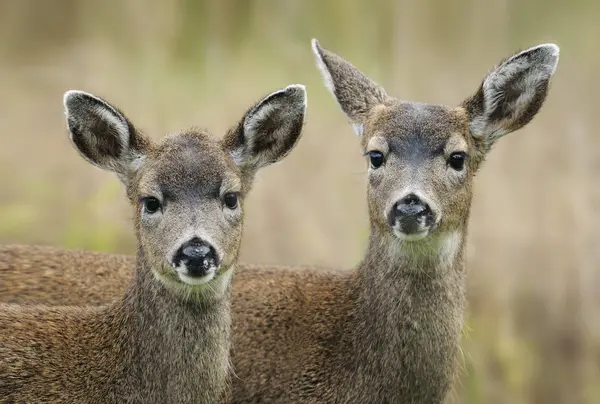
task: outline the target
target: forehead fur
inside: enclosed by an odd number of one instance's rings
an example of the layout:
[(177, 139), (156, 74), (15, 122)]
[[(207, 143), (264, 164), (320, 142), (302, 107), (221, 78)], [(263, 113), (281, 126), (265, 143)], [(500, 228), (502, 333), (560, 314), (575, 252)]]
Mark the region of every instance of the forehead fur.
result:
[(452, 136), (461, 136), (470, 144), (469, 127), (468, 117), (463, 108), (452, 108), (442, 105), (402, 102), (395, 100), (386, 105), (382, 105), (373, 109), (367, 121), (362, 142), (365, 148), (370, 139), (375, 136), (384, 138), (390, 145), (396, 144), (399, 148), (416, 139), (420, 139), (429, 144), (434, 148), (438, 145), (442, 145)]
[(165, 192), (173, 194), (190, 191), (198, 195), (208, 193), (212, 194), (217, 193), (224, 181), (231, 182), (239, 181), (240, 174), (230, 155), (224, 151), (220, 141), (207, 133), (196, 129), (188, 130), (188, 131), (167, 136), (155, 146), (145, 162), (140, 187), (158, 188)]

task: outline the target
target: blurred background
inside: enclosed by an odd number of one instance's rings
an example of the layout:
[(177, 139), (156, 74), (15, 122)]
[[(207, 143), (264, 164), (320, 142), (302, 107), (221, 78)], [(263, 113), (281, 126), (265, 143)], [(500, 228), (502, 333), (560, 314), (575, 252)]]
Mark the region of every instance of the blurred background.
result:
[(292, 83), (305, 83), (310, 98), (304, 138), (285, 161), (262, 172), (249, 199), (242, 261), (256, 263), (313, 264), (351, 267), (360, 260), (367, 242), (368, 228), (365, 189), (366, 164), (353, 131), (322, 83), (310, 48), (310, 38), (317, 37), (323, 46), (342, 55), (401, 99), (456, 105), (477, 89), (482, 78), (496, 63), (520, 49), (551, 41), (561, 45), (561, 59), (547, 102), (533, 123), (500, 141), (476, 179), (469, 243), (470, 303), (463, 345), (464, 361), (461, 380), (452, 398), (452, 403), (600, 403), (600, 141), (598, 133), (600, 3), (594, 0), (425, 0), (415, 1), (367, 0), (159, 1), (137, 0), (0, 0), (0, 242), (40, 243), (105, 251), (134, 253), (134, 242), (129, 209), (117, 178), (85, 163), (71, 147), (67, 138), (62, 107), (62, 93), (70, 88), (94, 92), (121, 107), (135, 124), (155, 138), (193, 125), (203, 127), (220, 136), (240, 119), (247, 108), (265, 94)]

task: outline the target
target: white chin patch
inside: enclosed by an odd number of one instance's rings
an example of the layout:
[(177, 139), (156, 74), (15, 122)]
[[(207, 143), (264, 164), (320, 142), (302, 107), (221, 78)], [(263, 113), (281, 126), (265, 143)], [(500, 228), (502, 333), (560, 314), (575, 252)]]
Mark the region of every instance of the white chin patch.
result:
[(209, 282), (215, 277), (216, 271), (215, 269), (211, 269), (205, 276), (199, 277), (192, 277), (188, 275), (182, 273), (178, 271), (177, 273), (180, 280), (185, 283), (191, 285), (200, 285), (205, 284)]
[(429, 229), (425, 230), (415, 233), (411, 234), (407, 234), (400, 231), (396, 229), (394, 229), (394, 233), (396, 237), (403, 241), (407, 241), (409, 242), (414, 241), (418, 241), (424, 239), (429, 233)]

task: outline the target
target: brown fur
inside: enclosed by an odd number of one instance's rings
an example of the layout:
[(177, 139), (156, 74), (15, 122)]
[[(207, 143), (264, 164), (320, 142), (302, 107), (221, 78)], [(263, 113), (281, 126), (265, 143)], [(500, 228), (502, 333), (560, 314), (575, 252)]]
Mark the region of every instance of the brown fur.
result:
[(0, 296), (2, 302), (17, 304), (54, 304), (70, 306), (93, 305), (106, 304), (122, 296), (133, 274), (135, 266), (135, 256), (108, 254), (89, 251), (69, 250), (44, 246), (14, 245), (0, 245)]
[[(369, 246), (361, 263), (352, 271), (304, 267), (292, 268), (238, 265), (233, 283), (232, 317), (233, 321), (233, 403), (441, 403), (454, 376), (465, 300), (464, 248), (470, 207), (473, 177), (494, 140), (503, 134), (522, 126), (533, 118), (532, 108), (514, 108), (515, 97), (505, 97), (498, 105), (506, 112), (493, 131), (477, 131), (484, 126), (472, 124), (479, 118), (492, 114), (484, 105), (486, 97), (494, 97), (493, 89), (469, 99), (459, 108), (401, 102), (387, 95), (384, 90), (340, 57), (321, 48), (315, 43), (314, 49), (331, 78), (329, 86), (344, 112), (363, 136), (362, 143), (364, 152), (380, 147), (387, 154), (384, 168), (369, 171), (368, 196), (371, 231)], [(424, 240), (408, 242), (396, 238), (386, 220), (386, 212), (406, 186), (416, 186), (436, 209), (440, 220)], [(55, 288), (39, 285), (46, 292), (44, 300), (57, 302), (69, 298), (67, 290), (55, 294), (57, 287), (72, 287), (70, 268), (56, 272), (51, 280)], [(445, 160), (453, 151), (466, 151), (469, 155), (464, 174), (449, 172)], [(521, 91), (534, 91), (534, 100), (545, 97), (551, 73), (542, 75), (530, 86), (521, 87)], [(32, 256), (40, 256), (40, 261), (53, 262), (53, 250), (32, 246)], [(89, 255), (89, 263), (99, 267), (121, 258), (105, 255), (101, 257)], [(19, 285), (18, 267), (13, 267), (3, 281)], [(0, 291), (1, 299), (26, 300), (16, 292)], [(532, 63), (535, 72), (538, 63), (556, 64), (558, 54), (553, 60), (547, 55)], [(31, 247), (7, 247), (7, 251), (20, 256)], [(502, 65), (491, 74), (507, 73)], [(119, 265), (120, 276), (126, 276), (127, 270)]]
[[(291, 86), (265, 98), (221, 141), (195, 130), (172, 135), (155, 144), (134, 129), (121, 112), (95, 97), (81, 93), (70, 93), (66, 98), (68, 123), (74, 145), (88, 161), (103, 168), (116, 171), (125, 185), (132, 207), (138, 245), (137, 261), (130, 257), (110, 257), (104, 272), (93, 268), (106, 256), (53, 250), (52, 259), (35, 262), (33, 249), (27, 250), (27, 263), (20, 261), (20, 248), (3, 249), (2, 257), (10, 266), (24, 264), (21, 275), (32, 269), (39, 283), (45, 281), (37, 269), (44, 268), (48, 276), (55, 270), (70, 270), (69, 278), (86, 291), (63, 303), (82, 307), (0, 304), (0, 396), (4, 402), (125, 403), (216, 403), (224, 399), (230, 374), (230, 311), (231, 277), (238, 254), (243, 225), (241, 207), (227, 208), (221, 202), (222, 192), (239, 192), (240, 205), (249, 190), (256, 169), (279, 160), (293, 148), (300, 136), (305, 108), (305, 92), (302, 86)], [(182, 236), (197, 236), (198, 231), (207, 233), (213, 246), (221, 255), (215, 277), (203, 284), (191, 284), (180, 278), (169, 260), (172, 248), (186, 241)], [(142, 206), (146, 195), (160, 197), (163, 207), (160, 214), (147, 213)], [(91, 272), (99, 276), (93, 285), (86, 284)], [(28, 293), (37, 288), (34, 282), (23, 286)], [(116, 285), (101, 284), (103, 279), (117, 281)], [(107, 298), (106, 287), (116, 291)], [(116, 277), (119, 267), (122, 277)]]

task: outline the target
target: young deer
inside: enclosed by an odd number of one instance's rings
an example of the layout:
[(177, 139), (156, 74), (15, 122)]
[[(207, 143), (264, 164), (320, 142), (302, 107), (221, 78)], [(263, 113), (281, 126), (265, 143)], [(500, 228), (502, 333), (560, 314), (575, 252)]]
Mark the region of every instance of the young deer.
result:
[[(395, 99), (348, 62), (313, 42), (313, 49), (326, 84), (360, 136), (369, 166), (367, 192), (371, 227), (370, 242), (363, 261), (352, 271), (246, 266), (237, 266), (232, 299), (233, 331), (233, 403), (441, 403), (448, 391), (455, 372), (465, 299), (464, 251), (474, 175), (497, 138), (525, 126), (538, 112), (547, 94), (549, 82), (558, 62), (559, 50), (556, 45), (541, 45), (519, 53), (499, 64), (484, 80), (477, 92), (457, 107), (411, 103)], [(133, 264), (127, 256), (96, 255), (38, 247), (27, 257), (29, 247), (7, 246), (2, 254), (8, 262), (2, 276), (14, 286), (0, 292), (1, 299), (25, 301), (26, 296), (61, 302), (72, 298), (68, 287), (82, 289), (85, 284), (73, 280), (68, 265), (62, 272), (53, 257), (67, 255), (96, 269), (112, 262), (124, 277)], [(19, 276), (19, 269), (37, 265), (55, 268), (41, 284), (33, 285)], [(100, 277), (90, 276), (85, 285), (93, 285)], [(104, 280), (113, 289), (115, 280)]]
[[(295, 146), (301, 134), (306, 106), (304, 86), (294, 85), (269, 95), (249, 110), (239, 124), (220, 141), (196, 129), (168, 136), (156, 143), (139, 132), (119, 110), (97, 97), (81, 92), (68, 92), (64, 97), (71, 142), (84, 158), (93, 165), (116, 173), (125, 186), (132, 207), (138, 247), (135, 275), (119, 298), (103, 307), (63, 307), (0, 305), (0, 396), (9, 402), (131, 403), (216, 403), (223, 399), (229, 381), (230, 319), (231, 281), (239, 250), (243, 224), (242, 205), (257, 170), (281, 159)], [(64, 261), (80, 276), (85, 277), (90, 269), (82, 263)]]

